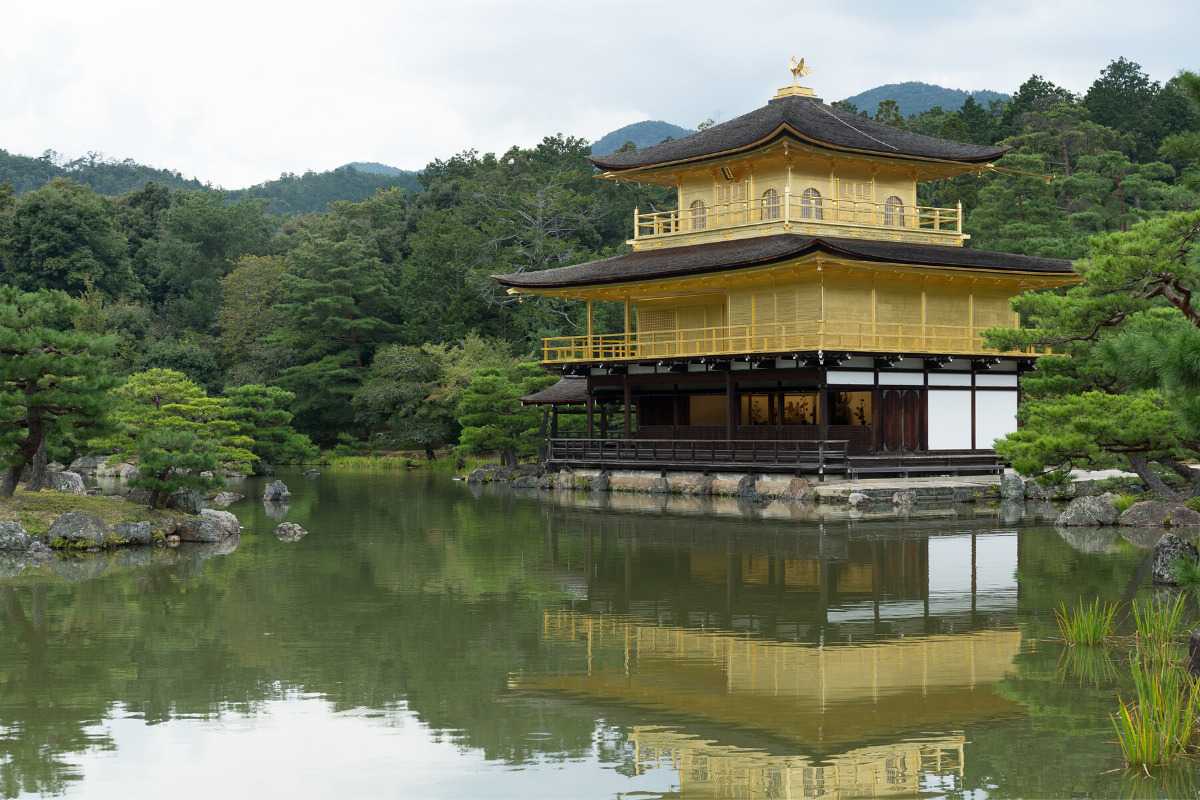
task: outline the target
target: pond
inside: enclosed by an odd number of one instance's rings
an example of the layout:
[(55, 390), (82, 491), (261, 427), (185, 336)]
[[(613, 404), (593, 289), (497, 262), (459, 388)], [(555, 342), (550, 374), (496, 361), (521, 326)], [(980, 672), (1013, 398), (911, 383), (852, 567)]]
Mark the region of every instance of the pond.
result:
[[(148, 559), (91, 558), (49, 573), (0, 579), (0, 794), (98, 798), (373, 797), (437, 798), (954, 796), (958, 798), (1194, 794), (1186, 774), (1143, 780), (1124, 774), (1109, 719), (1122, 672), (1103, 657), (1070, 652), (1055, 641), (1054, 605), (1084, 595), (1126, 600), (1144, 584), (1145, 552), (1111, 532), (1062, 536), (1052, 528), (1002, 524), (996, 517), (816, 522), (666, 511), (652, 498), (543, 498), (476, 489), (432, 475), (326, 475), (316, 479), (284, 474), (294, 493), (285, 516), (311, 531), (300, 542), (280, 542), (271, 533), (279, 515), (248, 499), (232, 507), (247, 529), (235, 549), (162, 551)], [(260, 496), (261, 484), (248, 480), (245, 492)]]

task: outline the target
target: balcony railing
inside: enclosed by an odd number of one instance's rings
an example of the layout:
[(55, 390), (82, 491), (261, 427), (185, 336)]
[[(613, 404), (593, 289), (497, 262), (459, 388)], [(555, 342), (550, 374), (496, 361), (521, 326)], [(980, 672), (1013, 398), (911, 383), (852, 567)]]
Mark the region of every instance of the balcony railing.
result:
[(1001, 352), (986, 347), (980, 329), (967, 326), (866, 322), (839, 320), (814, 320), (793, 322), (719, 326), (715, 327), (547, 338), (543, 340), (543, 363), (562, 363), (654, 359), (738, 354), (837, 351), (954, 355), (1039, 355), (1031, 350)]
[(842, 228), (864, 228), (902, 232), (917, 232), (927, 235), (945, 234), (946, 238), (962, 237), (962, 207), (946, 208), (906, 205), (895, 203), (835, 198), (811, 198), (785, 192), (772, 197), (713, 204), (659, 212), (635, 212), (634, 240), (644, 240), (751, 226), (790, 225), (838, 226)]

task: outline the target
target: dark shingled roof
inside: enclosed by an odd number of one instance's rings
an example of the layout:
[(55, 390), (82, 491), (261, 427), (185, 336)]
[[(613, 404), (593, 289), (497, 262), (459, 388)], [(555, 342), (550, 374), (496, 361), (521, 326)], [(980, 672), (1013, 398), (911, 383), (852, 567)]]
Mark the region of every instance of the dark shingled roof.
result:
[(587, 378), (580, 376), (566, 376), (547, 388), (521, 398), (521, 402), (526, 405), (584, 404), (587, 400)]
[(853, 114), (835, 109), (815, 98), (791, 96), (772, 100), (766, 106), (681, 139), (665, 142), (638, 150), (591, 157), (591, 162), (601, 169), (617, 171), (696, 159), (755, 146), (788, 134), (831, 146), (902, 158), (911, 157), (970, 163), (989, 162), (1003, 155), (1008, 148), (960, 143), (909, 132)]
[(812, 237), (786, 233), (767, 236), (633, 252), (615, 257), (560, 268), (493, 276), (503, 285), (516, 288), (543, 289), (574, 287), (690, 275), (732, 269), (767, 265), (819, 251), (858, 260), (925, 266), (985, 269), (1064, 275), (1073, 274), (1071, 261), (980, 250), (963, 247), (825, 237)]

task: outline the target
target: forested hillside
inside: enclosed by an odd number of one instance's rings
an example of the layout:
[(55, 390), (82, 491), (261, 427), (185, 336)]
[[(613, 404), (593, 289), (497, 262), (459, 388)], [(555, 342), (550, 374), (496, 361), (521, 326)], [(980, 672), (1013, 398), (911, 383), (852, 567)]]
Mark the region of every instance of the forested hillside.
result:
[(596, 155), (604, 155), (614, 152), (631, 142), (638, 149), (660, 143), (670, 138), (677, 139), (689, 135), (694, 131), (666, 122), (654, 120), (648, 120), (624, 126), (605, 135), (593, 143), (590, 151)]
[[(55, 178), (67, 178), (91, 188), (98, 194), (116, 196), (135, 191), (151, 183), (173, 189), (220, 191), (194, 178), (185, 178), (180, 172), (150, 167), (128, 159), (117, 161), (95, 153), (67, 162), (50, 151), (37, 158), (16, 155), (0, 149), (0, 184), (8, 184), (18, 195), (39, 188)], [(419, 192), (420, 184), (417, 173), (381, 164), (356, 162), (327, 172), (307, 172), (301, 175), (285, 174), (274, 180), (243, 189), (226, 191), (226, 197), (232, 201), (244, 198), (266, 199), (270, 212), (278, 214), (311, 213), (327, 209), (330, 203), (343, 200), (358, 201), (368, 198), (381, 189), (396, 188)]]
[[(88, 311), (76, 322), (83, 330), (115, 335), (115, 370), (125, 374), (153, 367), (176, 368), (211, 390), (262, 382), (295, 392), (298, 427), (328, 445), (335, 435), (408, 447), (443, 444), (459, 436), (450, 410), (474, 373), (535, 353), (540, 337), (581, 331), (580, 305), (548, 300), (517, 302), (494, 285), (492, 274), (567, 265), (622, 251), (634, 206), (647, 210), (671, 208), (673, 192), (594, 180), (587, 141), (560, 136), (498, 155), (470, 151), (430, 163), (421, 174), (422, 192), (388, 188), (321, 213), (290, 215), (271, 211), (272, 200), (298, 212), (285, 187), (271, 197), (246, 192), (234, 198), (157, 181), (115, 197), (104, 196), (72, 175), (51, 174), (52, 182), (32, 191), (0, 190), (0, 282), (25, 289), (54, 288), (80, 298)], [(1035, 75), (1015, 90), (1011, 102), (988, 109), (969, 101), (958, 111), (935, 110), (906, 118), (885, 105), (878, 117), (891, 124), (963, 141), (1006, 144), (1013, 148), (995, 170), (922, 187), (922, 201), (944, 206), (964, 202), (972, 247), (1077, 258), (1095, 233), (1124, 230), (1141, 219), (1200, 206), (1200, 108), (1172, 81), (1163, 86), (1149, 80), (1137, 65), (1120, 59), (1109, 66), (1082, 97)], [(603, 330), (620, 325), (620, 310), (600, 307), (598, 326)], [(345, 169), (328, 173), (350, 182), (374, 175)], [(517, 389), (496, 377), (487, 390), (507, 396)]]
[(1007, 102), (1011, 97), (1004, 93), (987, 90), (966, 91), (920, 82), (904, 82), (879, 86), (847, 98), (843, 102), (873, 113), (880, 103), (889, 100), (894, 101), (902, 115), (907, 116), (921, 114), (939, 107), (948, 111), (958, 111), (969, 97), (984, 108), (989, 108), (992, 102)]

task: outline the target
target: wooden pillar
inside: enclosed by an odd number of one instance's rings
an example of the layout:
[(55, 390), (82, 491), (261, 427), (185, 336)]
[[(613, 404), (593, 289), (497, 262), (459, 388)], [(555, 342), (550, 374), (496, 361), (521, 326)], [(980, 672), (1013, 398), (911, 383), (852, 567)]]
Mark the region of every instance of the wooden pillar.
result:
[(587, 345), (588, 359), (594, 358), (593, 337), (593, 301), (589, 298), (586, 302), (586, 327)]
[(632, 394), (628, 371), (623, 376), (623, 435), (627, 438), (632, 437), (632, 423), (631, 418)]
[(600, 403), (600, 437), (606, 439), (608, 431), (608, 405), (604, 403)]
[(557, 438), (559, 434), (559, 422), (558, 413), (559, 415), (558, 404), (551, 405), (551, 419), (550, 434), (551, 438)]
[(630, 299), (627, 295), (624, 300), (624, 353), (626, 357), (631, 357), (634, 355), (632, 345), (631, 316), (631, 303)]
[(738, 411), (736, 391), (731, 365), (730, 371), (726, 373), (726, 383), (727, 417), (726, 423), (727, 433), (727, 439), (731, 441), (734, 439), (736, 429), (738, 422)]
[(588, 396), (586, 403), (587, 439), (591, 439), (594, 438), (594, 399), (590, 396)]
[(819, 438), (826, 441), (829, 437), (829, 421), (830, 415), (829, 392), (827, 381), (827, 372), (823, 370), (821, 385), (819, 390), (818, 399), (819, 406), (818, 413), (818, 422)]

